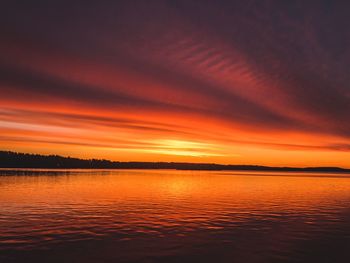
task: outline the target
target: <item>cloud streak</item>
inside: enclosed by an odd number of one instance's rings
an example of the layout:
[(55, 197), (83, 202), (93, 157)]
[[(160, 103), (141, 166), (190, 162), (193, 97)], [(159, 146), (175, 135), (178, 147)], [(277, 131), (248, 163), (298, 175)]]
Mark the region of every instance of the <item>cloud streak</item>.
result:
[(342, 27), (349, 22), (345, 11), (349, 4), (323, 2), (315, 3), (267, 1), (230, 2), (225, 4), (202, 1), (154, 1), (147, 3), (128, 1), (71, 4), (65, 1), (39, 2), (24, 5), (8, 1), (0, 12), (0, 28), (3, 32), (0, 42), (0, 128), (1, 134), (0, 141), (4, 148), (15, 150), (52, 152), (130, 160), (178, 160), (293, 165), (316, 164), (311, 156), (317, 156), (322, 164), (348, 165), (345, 160), (349, 158), (350, 128), (348, 117), (350, 110), (350, 78), (348, 72), (350, 34)]

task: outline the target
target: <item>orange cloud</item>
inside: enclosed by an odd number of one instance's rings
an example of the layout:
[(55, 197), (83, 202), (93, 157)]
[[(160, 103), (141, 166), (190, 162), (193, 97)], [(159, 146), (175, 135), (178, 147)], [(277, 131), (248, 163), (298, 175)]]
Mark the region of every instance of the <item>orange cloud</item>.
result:
[[(46, 17), (43, 24), (35, 10), (22, 14), (24, 23), (7, 16), (0, 16), (10, 25), (0, 41), (0, 144), (2, 149), (43, 153), (53, 153), (83, 157), (109, 158), (115, 160), (213, 162), (226, 163), (301, 166), (349, 166), (350, 142), (350, 128), (348, 120), (350, 109), (346, 58), (340, 59), (335, 56), (339, 41), (324, 50), (321, 45), (322, 33), (302, 20), (289, 17), (288, 12), (279, 23), (268, 18), (264, 25), (256, 13), (262, 12), (262, 18), (271, 11), (268, 5), (261, 10), (250, 9), (243, 12), (252, 12), (249, 22), (239, 12), (241, 7), (233, 8), (235, 16), (215, 4), (209, 9), (196, 8), (193, 3), (181, 12), (168, 5), (134, 7), (125, 4), (123, 13), (110, 13), (113, 8), (104, 10), (107, 17), (90, 18), (83, 7), (79, 12), (79, 19), (72, 13), (67, 14), (66, 28), (56, 22), (52, 16)], [(220, 12), (220, 17), (211, 13)], [(285, 27), (291, 30), (280, 31)]]

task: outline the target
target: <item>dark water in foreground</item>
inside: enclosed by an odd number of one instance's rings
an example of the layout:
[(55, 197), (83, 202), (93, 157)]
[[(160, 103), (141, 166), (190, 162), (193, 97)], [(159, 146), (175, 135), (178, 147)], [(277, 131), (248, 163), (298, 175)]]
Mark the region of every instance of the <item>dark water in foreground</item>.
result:
[(350, 262), (350, 177), (335, 174), (267, 173), (238, 172), (158, 171), (63, 170), (59, 171), (2, 171), (0, 177), (0, 262), (85, 262), (245, 262)]

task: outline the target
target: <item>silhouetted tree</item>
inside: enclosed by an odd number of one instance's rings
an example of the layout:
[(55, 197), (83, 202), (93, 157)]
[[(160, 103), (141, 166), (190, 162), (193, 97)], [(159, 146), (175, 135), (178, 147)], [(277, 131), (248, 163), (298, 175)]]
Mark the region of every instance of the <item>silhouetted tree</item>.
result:
[(226, 165), (207, 163), (186, 163), (164, 162), (113, 162), (108, 160), (90, 159), (86, 160), (82, 159), (68, 157), (64, 157), (56, 155), (48, 155), (30, 154), (7, 151), (0, 151), (0, 168), (58, 168), (67, 169), (76, 168), (99, 169), (97, 168), (106, 169), (167, 169), (190, 170), (236, 170), (271, 171), (293, 171), (316, 172), (345, 172), (349, 173), (350, 169), (346, 169), (335, 167), (309, 167), (303, 168), (281, 167), (273, 167), (250, 165)]

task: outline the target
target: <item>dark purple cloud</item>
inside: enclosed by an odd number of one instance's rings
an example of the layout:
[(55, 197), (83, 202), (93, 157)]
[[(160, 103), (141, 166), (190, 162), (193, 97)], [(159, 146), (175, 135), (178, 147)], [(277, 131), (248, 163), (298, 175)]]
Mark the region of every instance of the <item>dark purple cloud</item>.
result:
[[(172, 114), (195, 115), (234, 124), (239, 124), (259, 130), (295, 131), (341, 137), (348, 141), (350, 137), (350, 73), (350, 32), (347, 27), (350, 22), (348, 12), (350, 5), (347, 1), (3, 1), (0, 11), (0, 90), (8, 100), (15, 100), (21, 92), (34, 102), (40, 98), (72, 101), (93, 108), (104, 108), (116, 111), (125, 109), (137, 111), (149, 110)], [(348, 144), (329, 143), (329, 148), (348, 150)]]

